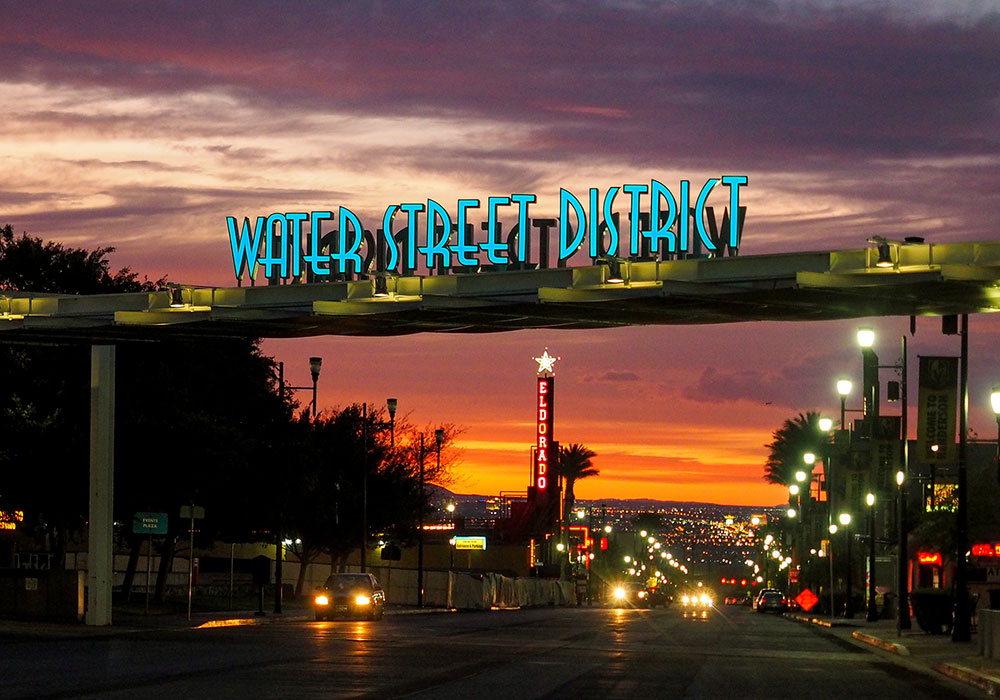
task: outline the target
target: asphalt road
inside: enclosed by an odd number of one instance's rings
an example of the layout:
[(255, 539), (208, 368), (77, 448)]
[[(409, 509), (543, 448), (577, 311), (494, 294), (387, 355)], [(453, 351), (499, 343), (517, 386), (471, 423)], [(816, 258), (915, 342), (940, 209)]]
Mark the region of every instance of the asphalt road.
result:
[(283, 621), (251, 626), (204, 629), (155, 630), (64, 639), (0, 636), (0, 698), (93, 698), (126, 700), (176, 698), (446, 698), (647, 700), (655, 698), (829, 698), (839, 700), (863, 698), (944, 698), (983, 697), (980, 692), (899, 664), (812, 627), (741, 608), (724, 608), (701, 614), (674, 609), (649, 611), (577, 608), (471, 613), (442, 613), (386, 616), (381, 622), (327, 622)]

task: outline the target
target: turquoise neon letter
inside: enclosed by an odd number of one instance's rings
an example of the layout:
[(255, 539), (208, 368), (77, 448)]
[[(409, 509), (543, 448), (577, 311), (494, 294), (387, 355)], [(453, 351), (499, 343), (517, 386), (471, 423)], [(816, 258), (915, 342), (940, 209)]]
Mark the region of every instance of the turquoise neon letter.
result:
[(321, 255), (320, 250), (320, 243), (322, 236), (322, 221), (332, 219), (334, 215), (329, 211), (315, 211), (311, 213), (311, 220), (310, 239), (308, 247), (309, 251), (304, 257), (305, 261), (310, 265), (310, 269), (313, 274), (320, 276), (329, 275), (331, 272), (329, 267), (319, 267), (320, 262), (330, 263), (330, 259), (329, 255)]
[(304, 212), (298, 212), (294, 213), (286, 213), (286, 217), (289, 223), (289, 237), (292, 242), (290, 247), (295, 251), (291, 261), (292, 265), (291, 274), (291, 278), (298, 278), (301, 274), (301, 263), (302, 249), (301, 240), (302, 236), (301, 231), (301, 224), (309, 218), (308, 214)]
[(650, 189), (645, 185), (623, 185), (623, 191), (630, 195), (630, 255), (638, 255), (639, 251), (639, 240), (640, 232), (639, 228), (640, 218), (640, 195), (645, 193)]
[[(451, 250), (446, 246), (451, 230), (451, 219), (449, 214), (439, 203), (432, 199), (428, 199), (427, 206), (426, 235), (426, 245), (419, 249), (424, 255), (427, 268), (433, 269), (435, 258), (441, 255), (444, 267), (451, 267)], [(436, 241), (434, 233), (436, 222), (440, 216), (443, 229), (441, 239)]]
[(589, 213), (590, 219), (588, 223), (588, 233), (590, 240), (590, 254), (591, 258), (595, 258), (599, 256), (598, 235), (598, 229), (599, 225), (598, 218), (598, 195), (599, 193), (597, 188), (590, 188), (589, 193)]
[(245, 217), (239, 234), (237, 234), (235, 218), (230, 216), (227, 220), (235, 273), (237, 278), (241, 280), (244, 268), (248, 270), (251, 280), (255, 279), (258, 261), (257, 257), (259, 249), (264, 221), (262, 217), (257, 217), (252, 238), (249, 229), (249, 219)]
[[(340, 263), (340, 272), (347, 272), (347, 261), (355, 262), (355, 270), (361, 273), (362, 261), (358, 251), (363, 239), (363, 227), (357, 216), (348, 208), (341, 206), (339, 210), (339, 251), (332, 254), (330, 258)], [(349, 223), (353, 232), (353, 238), (350, 249), (346, 250), (347, 242), (347, 227)]]
[(479, 199), (459, 199), (457, 203), (457, 241), (449, 247), (455, 253), (458, 265), (467, 266), (474, 266), (478, 265), (478, 258), (471, 258), (467, 255), (473, 255), (479, 250), (475, 244), (465, 244), (465, 232), (467, 224), (467, 210), (470, 208), (478, 208), (480, 204)]
[(497, 221), (496, 210), (497, 206), (505, 206), (510, 204), (510, 197), (496, 197), (492, 196), (488, 198), (488, 224), (487, 241), (479, 244), (480, 248), (486, 251), (489, 262), (493, 264), (503, 264), (510, 261), (507, 257), (502, 258), (495, 254), (502, 251), (506, 254), (508, 252), (506, 243), (501, 243), (497, 242)]
[(510, 198), (512, 202), (518, 204), (518, 241), (517, 260), (522, 263), (526, 262), (526, 245), (530, 231), (528, 220), (528, 205), (537, 201), (535, 194), (512, 194)]
[[(279, 213), (272, 213), (267, 218), (265, 225), (265, 249), (266, 257), (259, 261), (265, 266), (265, 276), (269, 278), (273, 276), (273, 268), (278, 265), (279, 271), (279, 277), (283, 278), (287, 277), (287, 246), (288, 222), (285, 216)], [(278, 245), (280, 256), (275, 256), (275, 237), (271, 228), (276, 221), (280, 226), (279, 241)]]
[[(560, 189), (560, 213), (559, 246), (559, 260), (564, 260), (571, 256), (582, 244), (585, 229), (587, 225), (587, 217), (579, 200), (570, 192), (564, 189)], [(569, 206), (573, 207), (577, 220), (577, 232), (571, 243), (567, 241)]]
[(737, 225), (739, 208), (739, 186), (748, 184), (748, 176), (723, 176), (721, 180), (723, 185), (730, 187), (730, 237), (729, 244), (730, 248), (737, 248), (739, 245), (739, 234)]
[(610, 239), (607, 250), (609, 254), (617, 256), (619, 244), (619, 232), (615, 223), (612, 210), (614, 198), (620, 190), (616, 185), (609, 189), (605, 195), (603, 205), (603, 215)]
[[(669, 230), (676, 220), (678, 207), (674, 197), (670, 190), (658, 181), (652, 179), (650, 188), (651, 198), (651, 208), (650, 231), (642, 234), (650, 239), (650, 249), (658, 253), (661, 239), (667, 239), (668, 244), (667, 248), (668, 252), (675, 252), (677, 247), (676, 235)], [(668, 207), (666, 220), (662, 226), (659, 224), (660, 218), (660, 197), (665, 197)], [(637, 220), (637, 215), (633, 213), (633, 221)]]
[(681, 251), (688, 251), (689, 241), (689, 226), (690, 212), (689, 192), (690, 182), (683, 179), (680, 183), (680, 187), (677, 218), (678, 220), (678, 235)]
[(719, 179), (713, 178), (709, 178), (703, 187), (696, 202), (694, 214), (697, 232), (701, 240), (709, 250), (718, 250), (705, 227), (704, 212), (706, 201), (711, 192), (720, 183)]
[(383, 234), (385, 239), (389, 256), (386, 266), (387, 271), (395, 269), (398, 261), (399, 253), (397, 244), (392, 234), (392, 221), (399, 207), (395, 205), (390, 205), (384, 212), (382, 223)]
[(408, 219), (407, 224), (407, 244), (406, 248), (407, 256), (407, 268), (413, 271), (416, 267), (416, 243), (417, 221), (416, 214), (424, 210), (424, 205), (421, 203), (407, 203), (400, 205), (400, 209), (407, 214)]

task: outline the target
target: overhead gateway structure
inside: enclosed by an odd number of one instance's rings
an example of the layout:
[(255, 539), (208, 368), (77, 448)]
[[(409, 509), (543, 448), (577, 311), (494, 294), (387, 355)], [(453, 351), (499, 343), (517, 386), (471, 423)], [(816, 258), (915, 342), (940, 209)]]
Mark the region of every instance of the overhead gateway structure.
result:
[(1000, 242), (943, 244), (899, 244), (889, 266), (882, 266), (876, 248), (703, 259), (621, 261), (620, 276), (611, 278), (609, 265), (468, 273), (400, 276), (384, 289), (373, 280), (246, 287), (204, 287), (183, 285), (159, 292), (85, 296), (0, 292), (0, 342), (109, 342), (176, 337), (299, 337), (321, 335), (385, 336), (426, 332), (477, 333), (539, 328), (586, 329), (635, 325), (705, 324), (753, 321), (809, 321), (877, 316), (944, 315), (1000, 310)]
[(219, 337), (299, 337), (321, 335), (399, 335), (424, 332), (476, 333), (538, 328), (590, 329), (634, 325), (708, 324), (753, 321), (809, 321), (878, 316), (967, 314), (1000, 310), (1000, 242), (940, 244), (880, 241), (875, 247), (839, 251), (671, 260), (616, 260), (615, 271), (611, 265), (400, 276), (387, 279), (231, 288), (186, 286), (160, 292), (85, 296), (0, 291), (0, 343), (92, 343), (91, 480), (88, 625), (111, 624), (112, 514), (115, 343), (136, 340)]

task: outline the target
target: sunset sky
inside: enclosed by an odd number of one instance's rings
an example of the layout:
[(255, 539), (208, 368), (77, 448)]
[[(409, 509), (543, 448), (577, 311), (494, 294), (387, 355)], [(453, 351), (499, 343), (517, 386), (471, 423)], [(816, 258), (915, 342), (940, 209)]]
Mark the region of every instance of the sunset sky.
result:
[[(387, 204), (537, 192), (537, 215), (557, 216), (560, 187), (576, 192), (656, 179), (667, 184), (746, 174), (743, 255), (862, 247), (869, 236), (924, 236), (930, 242), (1000, 240), (1000, 6), (993, 0), (590, 2), (118, 3), (31, 1), (0, 8), (3, 43), (0, 53), (0, 224), (76, 247), (114, 246), (113, 265), (184, 284), (234, 286), (225, 218), (346, 206), (374, 223)], [(398, 397), (400, 414), (419, 426), (451, 422), (461, 427), (456, 492), (495, 493), (526, 488), (533, 429), (534, 358), (546, 347), (558, 356), (556, 438), (595, 449), (601, 476), (579, 483), (576, 496), (587, 499), (643, 497), (739, 504), (777, 504), (785, 492), (761, 480), (767, 444), (782, 421), (806, 410), (839, 411), (834, 381), (845, 374), (860, 382), (861, 359), (853, 335), (861, 321), (819, 323), (768, 323), (364, 339), (331, 337), (265, 342), (294, 385), (309, 384), (308, 356), (323, 356), (320, 408)], [(986, 439), (997, 435), (987, 393), (1000, 379), (1000, 321), (977, 315), (971, 319), (971, 427)], [(958, 339), (941, 337), (938, 319), (920, 319), (910, 356), (921, 354), (959, 354)], [(871, 319), (883, 363), (895, 363), (907, 318)]]

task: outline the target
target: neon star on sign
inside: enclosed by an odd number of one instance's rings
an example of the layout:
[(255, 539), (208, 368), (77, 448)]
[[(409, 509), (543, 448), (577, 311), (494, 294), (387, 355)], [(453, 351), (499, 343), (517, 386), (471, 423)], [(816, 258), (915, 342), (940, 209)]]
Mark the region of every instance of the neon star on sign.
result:
[(547, 373), (554, 374), (554, 363), (561, 358), (550, 356), (546, 347), (541, 357), (532, 358), (538, 363), (538, 368), (537, 372), (540, 373), (544, 372)]

